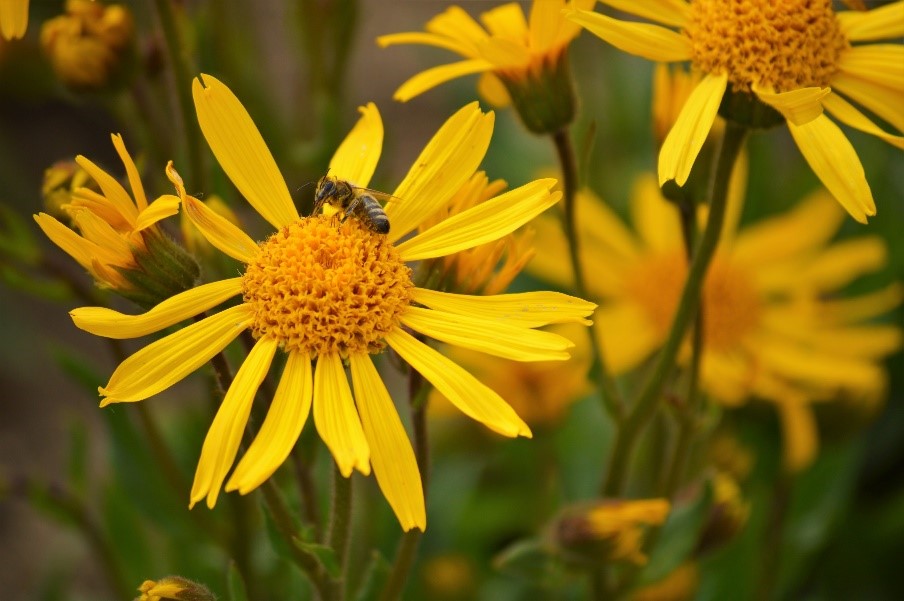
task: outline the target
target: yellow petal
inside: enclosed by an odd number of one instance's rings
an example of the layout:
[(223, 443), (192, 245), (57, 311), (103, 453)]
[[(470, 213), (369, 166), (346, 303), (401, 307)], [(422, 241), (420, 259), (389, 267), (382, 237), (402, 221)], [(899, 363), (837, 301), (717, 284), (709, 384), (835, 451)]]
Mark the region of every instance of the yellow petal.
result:
[(247, 111), (230, 89), (217, 79), (204, 73), (200, 78), (193, 79), (192, 90), (200, 127), (215, 157), (231, 181), (257, 212), (277, 229), (300, 219), (284, 180), (266, 144)]
[(253, 240), (238, 227), (203, 203), (193, 197), (188, 196), (184, 198), (183, 207), (185, 214), (212, 245), (229, 256), (247, 264), (251, 262), (260, 250), (258, 244)]
[(114, 229), (110, 224), (94, 213), (88, 210), (73, 211), (72, 217), (77, 228), (86, 239), (97, 244), (101, 251), (95, 258), (105, 263), (115, 263), (121, 265), (134, 264), (131, 246), (127, 239)]
[(846, 11), (840, 12), (836, 15), (843, 33), (851, 41), (862, 41), (897, 38), (904, 36), (904, 3), (900, 0), (868, 11)]
[(111, 134), (112, 140), (118, 154), (125, 167), (130, 186), (132, 191), (132, 195), (140, 212), (148, 206), (147, 200), (137, 168), (131, 156), (126, 149), (124, 142), (120, 134)]
[(397, 246), (402, 260), (409, 261), (445, 256), (502, 238), (558, 202), (561, 197), (561, 192), (549, 193), (556, 182), (553, 178), (535, 181), (488, 200), (448, 218)]
[(570, 356), (566, 350), (574, 346), (568, 339), (549, 332), (535, 330), (492, 321), (484, 318), (474, 317), (415, 307), (409, 307), (401, 318), (401, 322), (413, 330), (432, 338), (454, 345), (517, 361), (540, 361), (567, 360)]
[(263, 424), (253, 442), (237, 465), (226, 486), (226, 491), (238, 490), (242, 494), (246, 494), (259, 486), (279, 468), (290, 454), (304, 426), (312, 405), (313, 382), (310, 356), (300, 352), (291, 352), (289, 356), (277, 389)]
[(565, 7), (565, 0), (547, 0), (538, 2), (532, 2), (528, 19), (529, 45), (533, 52), (545, 52), (560, 41), (559, 32), (563, 25), (563, 18), (562, 11)]
[(467, 316), (476, 316), (512, 326), (532, 328), (558, 323), (579, 323), (588, 326), (591, 322), (585, 318), (593, 312), (596, 304), (558, 292), (530, 292), (484, 296), (475, 296), (443, 292), (420, 288), (415, 288), (411, 296), (415, 302), (436, 310)]
[(398, 101), (405, 102), (439, 85), (456, 78), (475, 73), (491, 70), (494, 66), (484, 59), (470, 59), (467, 60), (431, 68), (417, 74), (402, 84), (394, 93), (393, 98)]
[(880, 359), (900, 349), (902, 345), (902, 332), (900, 328), (890, 325), (862, 325), (836, 328), (801, 320), (800, 315), (791, 310), (771, 312), (763, 317), (763, 323), (774, 334), (785, 336), (798, 342), (807, 347), (816, 348), (823, 352), (855, 359)]
[(823, 250), (807, 269), (800, 271), (799, 278), (817, 290), (826, 291), (838, 290), (861, 275), (874, 271), (887, 263), (888, 251), (884, 241), (879, 236), (870, 236), (843, 241)]
[(206, 311), (241, 293), (241, 278), (232, 278), (195, 287), (165, 300), (142, 315), (128, 315), (103, 307), (84, 307), (71, 310), (70, 315), (78, 328), (98, 336), (117, 339), (134, 338), (156, 332)]
[(3, 0), (0, 4), (0, 35), (7, 40), (22, 38), (26, 32), (28, 20), (28, 0)]
[(683, 241), (680, 218), (676, 205), (669, 202), (662, 196), (661, 189), (652, 174), (646, 174), (635, 178), (630, 199), (631, 218), (635, 228), (648, 249), (655, 252), (672, 251), (683, 248)]
[(338, 355), (321, 355), (318, 359), (314, 379), (314, 402), (313, 415), (316, 428), (321, 438), (330, 450), (338, 466), (340, 473), (349, 478), (354, 468), (367, 476), (370, 472), (370, 450), (359, 419), (341, 360)]
[(358, 108), (361, 115), (359, 120), (337, 149), (329, 165), (329, 174), (358, 186), (367, 187), (375, 170), (381, 154), (383, 139), (383, 126), (379, 112), (374, 102)]
[(153, 225), (163, 219), (169, 217), (178, 213), (180, 201), (180, 198), (173, 195), (162, 195), (150, 204), (145, 207), (139, 214), (134, 227), (134, 231), (141, 231)]
[(510, 40), (526, 42), (528, 33), (528, 25), (520, 5), (514, 2), (510, 2), (496, 7), (484, 12), (480, 16), (480, 20), (492, 36)]
[(641, 17), (660, 23), (678, 28), (685, 28), (689, 23), (690, 8), (689, 3), (683, 0), (647, 0), (640, 2), (633, 0), (599, 0), (604, 4), (623, 12)]
[(727, 85), (727, 75), (718, 75), (708, 74), (697, 86), (688, 98), (675, 123), (666, 138), (660, 151), (658, 169), (660, 186), (669, 180), (675, 180), (679, 186), (683, 186), (686, 182), (695, 161), (710, 132)]
[(593, 316), (597, 324), (594, 329), (601, 347), (608, 368), (615, 374), (621, 374), (636, 367), (647, 358), (662, 344), (663, 334), (656, 329), (643, 309), (634, 303), (625, 301), (609, 304), (599, 307)]
[(904, 300), (904, 286), (898, 281), (880, 290), (850, 298), (823, 301), (820, 305), (820, 318), (830, 324), (850, 324), (859, 322), (883, 315), (901, 305)]
[(509, 437), (521, 436), (532, 437), (530, 429), (517, 415), (513, 409), (495, 392), (477, 380), (468, 372), (435, 350), (420, 342), (400, 328), (396, 328), (385, 336), (385, 341), (410, 365), (417, 371), (462, 412), (496, 432)]
[(453, 5), (434, 17), (426, 24), (425, 29), (429, 32), (455, 40), (469, 47), (469, 52), (465, 55), (476, 56), (476, 44), (489, 36), (480, 24), (461, 8)]
[(483, 72), (478, 80), (477, 89), (478, 95), (495, 108), (504, 108), (511, 105), (511, 98), (505, 86), (499, 78), (491, 72)]
[(692, 59), (692, 45), (687, 37), (660, 26), (650, 24), (622, 21), (595, 12), (579, 10), (565, 13), (567, 18), (579, 24), (592, 33), (621, 50), (657, 62), (685, 61)]
[(480, 110), (477, 102), (473, 102), (460, 109), (445, 122), (427, 144), (393, 194), (385, 209), (393, 225), (388, 237), (390, 242), (395, 242), (414, 229), (425, 219), (433, 215), (449, 201), (472, 176), (483, 160), (493, 131), (494, 116), (492, 112), (485, 114)]
[(253, 317), (251, 310), (246, 305), (238, 305), (188, 326), (145, 347), (124, 360), (113, 373), (107, 386), (98, 390), (106, 397), (101, 403), (102, 407), (110, 403), (140, 401), (163, 391), (193, 372), (224, 348), (251, 324)]
[(191, 491), (189, 508), (205, 497), (209, 509), (214, 507), (223, 482), (233, 463), (244, 433), (255, 395), (258, 389), (266, 376), (278, 346), (278, 340), (265, 337), (258, 340), (240, 367), (223, 400), (204, 441)]
[(785, 469), (792, 473), (798, 472), (810, 465), (815, 458), (818, 448), (818, 433), (812, 409), (807, 403), (798, 401), (786, 401), (776, 403), (783, 432), (783, 462)]
[(367, 354), (352, 354), (349, 358), (354, 392), (364, 432), (371, 450), (371, 460), (375, 476), (382, 492), (392, 508), (405, 532), (415, 527), (424, 532), (426, 526), (426, 513), (420, 475), (416, 459), (404, 427), (398, 415), (394, 404), (381, 378)]
[(130, 226), (134, 226), (138, 214), (138, 210), (126, 191), (115, 178), (105, 172), (86, 157), (79, 155), (76, 159), (77, 164), (83, 168), (98, 184), (108, 205), (112, 207)]
[(904, 47), (900, 44), (871, 44), (863, 46), (855, 46), (844, 51), (838, 58), (837, 66), (839, 70), (888, 87), (899, 92), (904, 91)]
[(831, 88), (810, 87), (802, 88), (782, 93), (776, 93), (754, 85), (753, 90), (759, 100), (779, 111), (785, 118), (789, 122), (799, 126), (804, 125), (822, 115), (823, 110), (822, 103), (823, 99), (831, 93)]
[(881, 72), (863, 70), (853, 71), (839, 70), (832, 77), (830, 82), (834, 90), (843, 94), (874, 113), (886, 121), (899, 131), (904, 131), (904, 112), (900, 109), (904, 101), (904, 91), (891, 87), (891, 78), (887, 83)]
[(789, 130), (807, 162), (825, 186), (849, 213), (859, 222), (867, 223), (867, 216), (876, 215), (876, 207), (860, 161), (854, 149), (841, 130), (823, 114), (809, 123), (799, 126), (788, 120)]
[(477, 58), (477, 54), (471, 46), (462, 43), (457, 39), (431, 33), (417, 32), (406, 32), (379, 36), (376, 40), (379, 46), (385, 48), (392, 45), (409, 44), (418, 44), (432, 46), (445, 49), (456, 53), (467, 58)]
[(859, 130), (877, 137), (900, 149), (904, 149), (904, 136), (898, 136), (886, 133), (853, 106), (837, 94), (831, 94), (824, 101), (825, 108), (835, 117), (844, 123)]
[(70, 228), (61, 223), (53, 217), (45, 213), (34, 214), (34, 219), (45, 234), (54, 243), (86, 269), (90, 267), (92, 260), (101, 250), (97, 245), (83, 238)]

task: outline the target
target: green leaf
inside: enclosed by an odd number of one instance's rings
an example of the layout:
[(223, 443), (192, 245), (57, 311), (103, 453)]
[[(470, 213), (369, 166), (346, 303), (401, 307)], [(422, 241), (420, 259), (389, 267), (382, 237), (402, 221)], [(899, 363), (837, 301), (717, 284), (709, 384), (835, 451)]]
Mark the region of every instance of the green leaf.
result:
[(667, 576), (690, 556), (698, 542), (712, 503), (711, 487), (706, 485), (697, 499), (691, 503), (674, 507), (658, 534), (655, 545), (652, 549), (649, 562), (642, 572), (640, 580), (643, 584), (656, 582)]
[(231, 561), (228, 568), (227, 575), (227, 597), (228, 601), (249, 601), (246, 586), (242, 575), (235, 562)]
[(362, 580), (354, 597), (354, 601), (376, 601), (379, 597), (382, 590), (389, 576), (391, 570), (391, 566), (387, 559), (377, 550), (372, 550), (371, 556), (364, 573)]
[(331, 578), (336, 579), (341, 576), (341, 568), (335, 553), (334, 549), (329, 546), (305, 542), (297, 537), (293, 539), (298, 546), (305, 551), (314, 556), (327, 572)]
[(548, 579), (555, 571), (555, 560), (541, 539), (531, 538), (517, 541), (506, 548), (493, 559), (493, 567), (506, 575), (516, 576), (534, 582), (541, 582)]

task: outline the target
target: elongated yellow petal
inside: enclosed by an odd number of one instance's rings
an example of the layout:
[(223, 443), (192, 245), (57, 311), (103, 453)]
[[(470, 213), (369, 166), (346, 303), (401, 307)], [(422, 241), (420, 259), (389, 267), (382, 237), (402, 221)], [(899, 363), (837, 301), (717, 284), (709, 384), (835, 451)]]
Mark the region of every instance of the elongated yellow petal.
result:
[(771, 312), (762, 319), (772, 333), (787, 337), (799, 342), (805, 346), (842, 357), (878, 360), (899, 350), (902, 345), (902, 332), (898, 327), (891, 325), (862, 325), (837, 328), (820, 328), (816, 324), (808, 322), (800, 323), (800, 318), (792, 310)]
[(121, 134), (111, 134), (112, 141), (120, 158), (124, 165), (135, 202), (139, 212), (147, 208), (148, 204), (141, 179), (134, 161), (126, 148), (123, 140)]
[(247, 264), (251, 262), (260, 250), (256, 242), (226, 218), (218, 214), (203, 203), (192, 197), (188, 196), (184, 198), (183, 207), (185, 213), (191, 221), (211, 244), (229, 256)]
[(829, 291), (838, 290), (858, 277), (881, 268), (887, 262), (888, 250), (883, 240), (877, 236), (868, 236), (843, 241), (823, 250), (808, 268), (801, 271), (799, 275), (802, 281), (818, 290)]
[(854, 149), (842, 131), (826, 115), (822, 115), (804, 125), (798, 126), (789, 120), (788, 127), (799, 149), (814, 172), (839, 203), (859, 222), (867, 223), (867, 216), (875, 215), (876, 207), (861, 163)]
[(750, 344), (763, 367), (779, 375), (787, 378), (813, 382), (829, 387), (842, 387), (854, 390), (872, 390), (884, 380), (881, 368), (869, 359), (841, 357), (824, 352), (820, 349), (804, 348), (795, 344), (772, 339), (772, 337), (760, 336)]
[(899, 1), (867, 11), (843, 11), (836, 15), (845, 36), (851, 41), (863, 41), (898, 38), (904, 36), (904, 1)]
[(277, 229), (300, 219), (284, 180), (266, 144), (247, 111), (230, 89), (217, 79), (204, 73), (200, 78), (193, 79), (192, 90), (200, 127), (213, 153), (229, 178), (257, 212)]
[(529, 45), (534, 52), (545, 52), (558, 42), (560, 30), (564, 23), (571, 23), (563, 19), (562, 11), (565, 7), (565, 0), (548, 0), (532, 3), (528, 20)]
[(470, 59), (462, 61), (443, 65), (425, 70), (410, 78), (397, 89), (393, 96), (395, 100), (405, 102), (439, 85), (456, 78), (475, 73), (491, 70), (494, 65), (483, 59)]
[(144, 314), (138, 315), (128, 315), (103, 307), (84, 307), (71, 310), (70, 315), (78, 328), (98, 336), (117, 339), (133, 338), (156, 332), (206, 311), (241, 293), (241, 278), (236, 277), (195, 287), (165, 300)]
[(55, 218), (45, 213), (40, 213), (34, 216), (35, 221), (50, 240), (79, 263), (84, 269), (89, 269), (93, 258), (103, 251), (97, 245), (83, 238), (70, 228), (61, 223)]
[(448, 50), (467, 58), (478, 58), (472, 47), (466, 44), (463, 44), (456, 39), (445, 36), (432, 33), (418, 32), (406, 32), (379, 36), (376, 41), (379, 46), (385, 48), (392, 45), (409, 44), (416, 44), (432, 46)]
[(485, 72), (478, 78), (477, 89), (478, 95), (495, 108), (504, 108), (511, 105), (511, 98), (505, 86), (498, 77), (491, 72)]
[(688, 25), (690, 12), (689, 3), (683, 0), (647, 0), (640, 2), (633, 0), (600, 0), (600, 2), (621, 11), (651, 20), (660, 23), (678, 28), (684, 28)]
[(385, 208), (392, 224), (392, 229), (388, 235), (390, 241), (395, 242), (414, 229), (425, 219), (433, 215), (449, 201), (472, 176), (483, 160), (493, 131), (494, 116), (492, 112), (484, 114), (476, 102), (467, 105), (450, 117), (430, 140), (395, 191)]
[(191, 491), (189, 508), (205, 497), (208, 508), (214, 507), (223, 482), (235, 459), (248, 419), (256, 392), (266, 376), (278, 346), (278, 340), (264, 337), (258, 340), (242, 364), (228, 390), (205, 438)]
[(653, 353), (663, 343), (664, 333), (655, 328), (645, 310), (631, 301), (609, 303), (599, 307), (593, 316), (598, 325), (593, 329), (598, 338), (608, 368), (615, 374), (621, 374), (636, 367)]
[(837, 64), (838, 69), (849, 74), (880, 84), (900, 92), (904, 92), (904, 45), (898, 44), (872, 44), (863, 46), (857, 46), (847, 49), (839, 56)]
[(28, 0), (3, 0), (0, 4), (0, 36), (7, 40), (22, 38), (26, 32), (28, 21)]
[(402, 323), (413, 330), (432, 338), (454, 345), (479, 351), (504, 358), (519, 361), (540, 361), (567, 360), (570, 356), (566, 350), (574, 346), (567, 338), (548, 332), (535, 330), (502, 323), (495, 323), (481, 318), (414, 307), (410, 307), (401, 318)]
[(819, 315), (823, 321), (833, 324), (853, 324), (880, 316), (901, 305), (904, 300), (904, 284), (897, 281), (880, 290), (850, 298), (824, 301), (820, 306)]
[(506, 39), (494, 37), (479, 44), (478, 49), (480, 53), (480, 57), (490, 63), (497, 69), (516, 68), (526, 66), (531, 59), (531, 55), (528, 49), (522, 42), (520, 43)]
[(97, 183), (101, 190), (106, 201), (130, 226), (134, 226), (138, 215), (138, 210), (127, 192), (117, 180), (84, 156), (78, 155), (76, 159), (77, 164), (83, 168)]
[(444, 256), (496, 240), (512, 232), (558, 202), (562, 196), (560, 192), (549, 192), (556, 182), (553, 178), (535, 181), (500, 195), (450, 217), (397, 246), (403, 260), (410, 261)]
[(854, 128), (877, 137), (900, 149), (904, 149), (904, 136), (900, 136), (889, 134), (881, 129), (852, 105), (846, 101), (838, 94), (831, 94), (824, 101), (825, 108), (835, 117), (844, 123)]
[(688, 98), (675, 123), (666, 138), (660, 151), (658, 165), (659, 182), (660, 186), (669, 180), (675, 180), (680, 187), (685, 184), (695, 161), (711, 129), (727, 86), (727, 75), (718, 75), (708, 74), (697, 86)]
[(145, 347), (132, 355), (120, 364), (112, 375), (108, 384), (98, 390), (105, 398), (101, 403), (102, 407), (115, 402), (131, 402), (143, 400), (168, 388), (197, 369), (225, 347), (250, 325), (253, 315), (246, 305), (238, 305), (188, 326)]
[(890, 124), (898, 131), (904, 131), (904, 112), (900, 109), (904, 101), (904, 93), (893, 89), (879, 82), (873, 81), (842, 71), (838, 71), (833, 76), (830, 82), (835, 92), (839, 92), (866, 108)]
[(676, 205), (665, 200), (654, 175), (646, 174), (635, 179), (631, 194), (630, 206), (632, 223), (648, 249), (655, 252), (671, 251), (682, 248), (683, 242), (680, 218)]
[(425, 29), (429, 32), (459, 41), (464, 44), (468, 44), (472, 49), (476, 47), (476, 43), (486, 39), (488, 35), (484, 28), (465, 11), (461, 8), (453, 5), (434, 17), (426, 24)]
[(462, 412), (496, 432), (509, 437), (521, 436), (532, 437), (530, 429), (508, 404), (496, 393), (458, 365), (430, 347), (418, 341), (398, 327), (385, 337), (385, 341), (410, 365), (417, 371)]
[(590, 11), (579, 11), (566, 12), (566, 18), (570, 19), (605, 41), (625, 52), (657, 62), (685, 61), (692, 59), (692, 45), (687, 37), (658, 25), (623, 21)]
[(358, 186), (365, 187), (369, 184), (375, 170), (381, 154), (383, 139), (383, 126), (379, 111), (374, 103), (370, 103), (358, 109), (362, 116), (340, 145), (334, 154), (329, 166), (329, 173), (334, 176), (347, 181)]
[(135, 224), (134, 231), (140, 231), (153, 225), (163, 219), (169, 217), (178, 213), (180, 201), (180, 198), (173, 195), (162, 195), (147, 206), (140, 212)]
[(226, 486), (226, 492), (237, 490), (242, 494), (246, 494), (259, 486), (279, 468), (290, 454), (305, 424), (312, 404), (313, 382), (310, 356), (306, 353), (292, 352), (289, 357), (265, 420), (253, 442), (237, 465)]
[(830, 88), (811, 87), (801, 88), (782, 93), (776, 93), (753, 85), (753, 91), (760, 100), (776, 109), (784, 116), (786, 120), (797, 125), (804, 125), (822, 115), (823, 110), (822, 103), (823, 99), (831, 93)]
[(512, 326), (532, 328), (558, 323), (579, 323), (588, 326), (591, 322), (586, 318), (593, 312), (596, 304), (558, 292), (544, 292), (540, 291), (486, 296), (475, 296), (443, 292), (420, 288), (415, 288), (411, 296), (415, 302), (436, 310), (467, 316), (476, 316)]
[(505, 39), (522, 41), (527, 39), (528, 31), (528, 25), (524, 13), (519, 4), (513, 2), (498, 6), (480, 14), (480, 20), (491, 36)]
[(91, 211), (83, 209), (72, 212), (72, 216), (77, 228), (87, 240), (96, 243), (101, 250), (99, 254), (94, 257), (104, 263), (114, 263), (120, 265), (133, 264), (132, 249), (128, 241), (107, 222)]
[(381, 378), (367, 354), (352, 354), (349, 358), (354, 392), (364, 432), (371, 450), (371, 460), (375, 476), (380, 488), (405, 531), (417, 528), (424, 532), (426, 526), (426, 515), (422, 485), (417, 462), (406, 432), (398, 415), (394, 404)]
[(812, 408), (806, 403), (798, 401), (777, 402), (778, 410), (783, 433), (783, 464), (785, 469), (792, 473), (797, 473), (811, 464), (818, 450), (818, 432)]
[(313, 411), (314, 423), (321, 438), (330, 450), (342, 475), (349, 478), (353, 469), (357, 469), (366, 476), (370, 474), (370, 450), (359, 419), (341, 360), (337, 355), (323, 355), (318, 358), (314, 379), (314, 403)]

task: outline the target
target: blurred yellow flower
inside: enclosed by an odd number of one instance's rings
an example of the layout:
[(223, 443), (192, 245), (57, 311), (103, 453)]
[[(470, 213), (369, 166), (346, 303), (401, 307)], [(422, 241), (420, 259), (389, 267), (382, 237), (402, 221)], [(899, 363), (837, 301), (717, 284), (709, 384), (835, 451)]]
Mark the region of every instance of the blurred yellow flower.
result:
[(556, 524), (556, 541), (570, 556), (597, 564), (604, 562), (628, 562), (639, 566), (647, 563), (647, 557), (642, 551), (646, 529), (650, 526), (658, 526), (665, 522), (671, 508), (669, 500), (659, 498), (636, 500), (604, 500), (577, 508), (570, 508)]
[[(816, 432), (810, 402), (832, 400), (839, 394), (879, 396), (887, 380), (880, 360), (902, 346), (900, 326), (867, 322), (900, 304), (903, 290), (899, 283), (876, 293), (841, 299), (836, 293), (857, 277), (880, 268), (886, 263), (886, 246), (880, 238), (871, 235), (830, 244), (845, 216), (824, 190), (814, 193), (792, 210), (739, 230), (738, 225), (742, 202), (739, 184), (730, 195), (725, 230), (703, 287), (704, 352), (701, 365), (702, 386), (712, 396), (724, 405), (735, 406), (754, 396), (774, 402), (785, 430), (785, 466), (796, 470), (808, 464), (817, 450)], [(586, 265), (604, 266), (585, 276), (591, 295), (602, 303), (595, 316), (606, 362), (615, 373), (623, 373), (645, 361), (666, 339), (686, 276), (687, 263), (676, 206), (663, 199), (655, 178), (650, 174), (637, 180), (629, 208), (636, 233), (628, 229), (606, 205), (588, 193), (579, 194), (578, 211), (584, 216), (579, 225)], [(533, 222), (541, 249), (527, 269), (564, 287), (571, 284), (566, 242), (557, 221), (546, 216)]]
[[(92, 186), (93, 182), (87, 172), (83, 169), (73, 160), (60, 161), (45, 169), (41, 191), (45, 210), (54, 217), (69, 221), (69, 216), (63, 208), (72, 202), (73, 193), (79, 188)], [(99, 192), (99, 188), (94, 190)]]
[[(553, 180), (536, 180), (448, 219), (423, 232), (406, 238), (425, 218), (436, 213), (474, 173), (487, 150), (494, 121), (473, 103), (455, 113), (429, 142), (384, 209), (393, 226), (387, 235), (376, 233), (358, 219), (339, 220), (322, 214), (300, 217), (274, 160), (247, 111), (231, 91), (217, 79), (206, 74), (193, 82), (193, 95), (201, 129), (220, 165), (252, 207), (278, 231), (260, 244), (186, 192), (176, 172), (170, 173), (190, 218), (212, 245), (246, 265), (243, 275), (197, 287), (165, 301), (144, 315), (131, 316), (98, 307), (73, 310), (72, 316), (77, 326), (102, 337), (131, 338), (157, 332), (240, 295), (243, 301), (152, 343), (121, 363), (101, 391), (103, 403), (140, 401), (165, 390), (207, 362), (247, 329), (256, 341), (229, 388), (205, 440), (191, 493), (191, 506), (204, 498), (212, 508), (237, 455), (256, 391), (267, 374), (277, 349), (287, 354), (287, 361), (265, 421), (226, 484), (226, 491), (250, 492), (273, 474), (290, 453), (311, 410), (315, 426), (345, 478), (356, 469), (366, 475), (373, 469), (378, 483), (404, 529), (425, 529), (426, 520), (421, 482), (414, 454), (391, 398), (370, 356), (388, 346), (467, 415), (506, 436), (531, 436), (530, 429), (500, 396), (409, 332), (520, 361), (567, 360), (571, 341), (533, 328), (553, 323), (584, 322), (595, 305), (566, 295), (544, 292), (482, 297), (443, 293), (413, 286), (407, 262), (440, 257), (503, 237), (558, 201)], [(329, 174), (363, 187), (370, 182), (381, 152), (384, 127), (376, 107), (371, 103), (361, 109), (362, 117), (337, 150), (329, 166)], [(350, 365), (352, 388), (344, 367)]]
[(108, 84), (122, 63), (128, 46), (134, 33), (134, 25), (131, 13), (124, 5), (106, 5), (89, 0), (67, 0), (65, 14), (46, 21), (41, 28), (41, 44), (45, 54), (49, 57), (53, 70), (63, 83), (75, 89), (98, 89)]
[(899, 43), (850, 45), (854, 42), (890, 40), (904, 36), (904, 0), (865, 12), (834, 12), (831, 0), (784, 0), (777, 5), (771, 0), (653, 0), (646, 2), (602, 0), (605, 4), (663, 25), (623, 21), (585, 10), (572, 11), (567, 17), (623, 51), (659, 62), (690, 61), (704, 76), (687, 99), (659, 154), (659, 184), (672, 180), (683, 186), (717, 114), (749, 126), (760, 127), (784, 120), (805, 159), (833, 196), (857, 221), (864, 222), (877, 210), (859, 158), (844, 133), (823, 113), (824, 109), (844, 123), (904, 149), (904, 138), (884, 132), (841, 95), (856, 101), (899, 131), (904, 131), (904, 47)]
[(192, 286), (198, 268), (175, 258), (173, 245), (157, 225), (159, 221), (177, 213), (180, 199), (172, 195), (164, 195), (149, 204), (137, 169), (120, 135), (114, 134), (112, 141), (124, 165), (132, 193), (128, 193), (118, 181), (84, 156), (77, 156), (76, 163), (97, 183), (100, 193), (86, 187), (76, 188), (71, 194), (69, 202), (61, 207), (69, 216), (78, 233), (46, 213), (35, 214), (35, 221), (48, 237), (90, 273), (100, 287), (111, 288), (141, 304), (150, 306), (160, 300), (154, 289), (164, 296), (182, 291)]
[(28, 22), (28, 16), (29, 0), (3, 0), (0, 3), (0, 37), (9, 40), (23, 37), (26, 31)]
[(216, 597), (204, 586), (190, 580), (177, 576), (169, 576), (156, 581), (146, 580), (138, 589), (141, 594), (135, 601), (215, 601)]
[(574, 100), (567, 65), (566, 49), (581, 29), (564, 18), (563, 8), (588, 9), (594, 5), (594, 0), (534, 0), (528, 18), (518, 3), (508, 3), (480, 14), (483, 26), (456, 5), (428, 21), (425, 32), (400, 33), (381, 36), (376, 40), (381, 47), (400, 44), (421, 44), (442, 48), (462, 56), (465, 60), (429, 69), (416, 75), (401, 85), (394, 96), (397, 100), (406, 101), (449, 80), (475, 73), (482, 73), (478, 86), (479, 93), (495, 106), (503, 107), (513, 101), (526, 126), (532, 131), (542, 133), (552, 132), (570, 123), (574, 114)]
[(662, 579), (642, 587), (632, 592), (631, 601), (689, 601), (696, 598), (700, 580), (699, 568), (696, 562), (688, 561), (679, 566)]

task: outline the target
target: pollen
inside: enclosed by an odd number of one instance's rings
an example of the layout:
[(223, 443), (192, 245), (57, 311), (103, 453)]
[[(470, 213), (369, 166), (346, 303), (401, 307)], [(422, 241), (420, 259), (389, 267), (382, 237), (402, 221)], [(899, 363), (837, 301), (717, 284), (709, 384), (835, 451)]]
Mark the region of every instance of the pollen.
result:
[[(718, 255), (711, 265), (704, 284), (703, 296), (704, 318), (704, 344), (713, 351), (728, 351), (740, 347), (746, 335), (758, 326), (762, 311), (762, 298), (758, 293), (751, 274), (743, 266), (731, 263)], [(657, 335), (664, 338), (671, 326), (687, 274), (686, 258), (679, 252), (653, 256), (638, 266), (626, 283), (628, 293), (644, 310)]]
[(735, 92), (750, 92), (753, 85), (758, 84), (782, 92), (813, 86), (825, 87), (836, 70), (838, 57), (849, 45), (841, 30), (830, 0), (693, 0), (691, 4), (691, 19), (686, 31), (692, 43), (694, 64), (705, 73), (726, 74)]
[(399, 324), (399, 318), (409, 304), (412, 289), (411, 270), (401, 259), (397, 250), (385, 237), (372, 232), (355, 218), (340, 225), (336, 219), (320, 215), (302, 219), (284, 227), (260, 244), (260, 252), (242, 277), (243, 300), (255, 311), (251, 330), (255, 338), (274, 337), (286, 351), (300, 351), (316, 356), (324, 354), (377, 353), (383, 348), (382, 338)]

